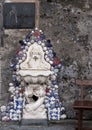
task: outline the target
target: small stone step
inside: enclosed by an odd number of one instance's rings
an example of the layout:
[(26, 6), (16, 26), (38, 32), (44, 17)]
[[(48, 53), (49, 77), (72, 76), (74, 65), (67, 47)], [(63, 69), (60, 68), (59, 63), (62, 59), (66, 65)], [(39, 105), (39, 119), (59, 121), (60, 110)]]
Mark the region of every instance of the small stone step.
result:
[(21, 125), (33, 125), (36, 126), (34, 125), (39, 126), (47, 126), (48, 122), (47, 124), (47, 119), (24, 119), (21, 121)]

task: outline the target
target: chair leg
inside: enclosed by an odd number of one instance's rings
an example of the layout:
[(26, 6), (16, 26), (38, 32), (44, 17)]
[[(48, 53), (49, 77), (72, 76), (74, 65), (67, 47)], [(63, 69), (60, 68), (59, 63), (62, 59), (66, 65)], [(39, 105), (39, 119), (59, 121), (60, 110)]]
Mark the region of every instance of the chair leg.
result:
[(82, 130), (82, 122), (83, 110), (79, 110), (78, 117), (78, 130)]

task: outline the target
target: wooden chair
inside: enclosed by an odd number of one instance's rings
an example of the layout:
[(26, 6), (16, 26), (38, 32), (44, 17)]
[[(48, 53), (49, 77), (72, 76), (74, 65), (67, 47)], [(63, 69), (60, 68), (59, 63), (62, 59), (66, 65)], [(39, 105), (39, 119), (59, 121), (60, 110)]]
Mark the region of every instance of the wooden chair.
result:
[(75, 81), (76, 85), (77, 85), (81, 87), (81, 92), (80, 99), (75, 101), (73, 105), (73, 108), (77, 110), (78, 110), (78, 126), (77, 130), (92, 130), (92, 128), (89, 129), (88, 127), (87, 129), (83, 128), (82, 124), (83, 126), (83, 111), (86, 110), (92, 110), (92, 100), (84, 99), (84, 88), (87, 87), (92, 87), (92, 80), (77, 80)]

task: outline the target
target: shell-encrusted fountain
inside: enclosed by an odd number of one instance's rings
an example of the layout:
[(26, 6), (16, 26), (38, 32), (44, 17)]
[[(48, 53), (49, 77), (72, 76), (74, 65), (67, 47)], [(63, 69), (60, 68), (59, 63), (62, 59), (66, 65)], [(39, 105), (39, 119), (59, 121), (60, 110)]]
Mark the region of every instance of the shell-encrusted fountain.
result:
[(61, 69), (61, 64), (57, 57), (55, 52), (53, 50), (52, 45), (50, 40), (46, 40), (44, 35), (42, 31), (37, 29), (37, 28), (27, 35), (25, 40), (21, 41), (20, 40), (21, 48), (18, 52), (17, 52), (15, 60), (14, 59), (12, 64), (11, 62), (11, 68), (13, 69), (13, 73), (12, 77), (13, 81), (14, 82), (9, 84), (10, 87), (9, 90), (11, 92), (10, 101), (7, 106), (1, 106), (2, 118), (2, 120), (12, 120), (31, 119), (47, 119), (47, 113), (48, 115), (48, 119), (51, 120), (58, 120), (66, 117), (65, 112), (65, 110), (61, 103), (59, 99), (58, 93), (58, 89), (57, 80), (56, 80), (59, 69)]

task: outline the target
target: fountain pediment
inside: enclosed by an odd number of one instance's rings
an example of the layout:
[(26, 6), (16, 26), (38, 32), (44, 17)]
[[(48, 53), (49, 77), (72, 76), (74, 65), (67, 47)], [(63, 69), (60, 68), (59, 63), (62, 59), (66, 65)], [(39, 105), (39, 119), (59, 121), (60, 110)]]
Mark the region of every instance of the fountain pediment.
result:
[(25, 75), (30, 76), (40, 76), (38, 75), (49, 76), (51, 73), (50, 68), (50, 64), (47, 62), (46, 61), (44, 58), (44, 52), (40, 44), (39, 46), (37, 43), (35, 43), (31, 45), (26, 53), (27, 58), (26, 59), (24, 62), (20, 63), (20, 71), (19, 69), (18, 74), (20, 74), (22, 76), (27, 76)]

